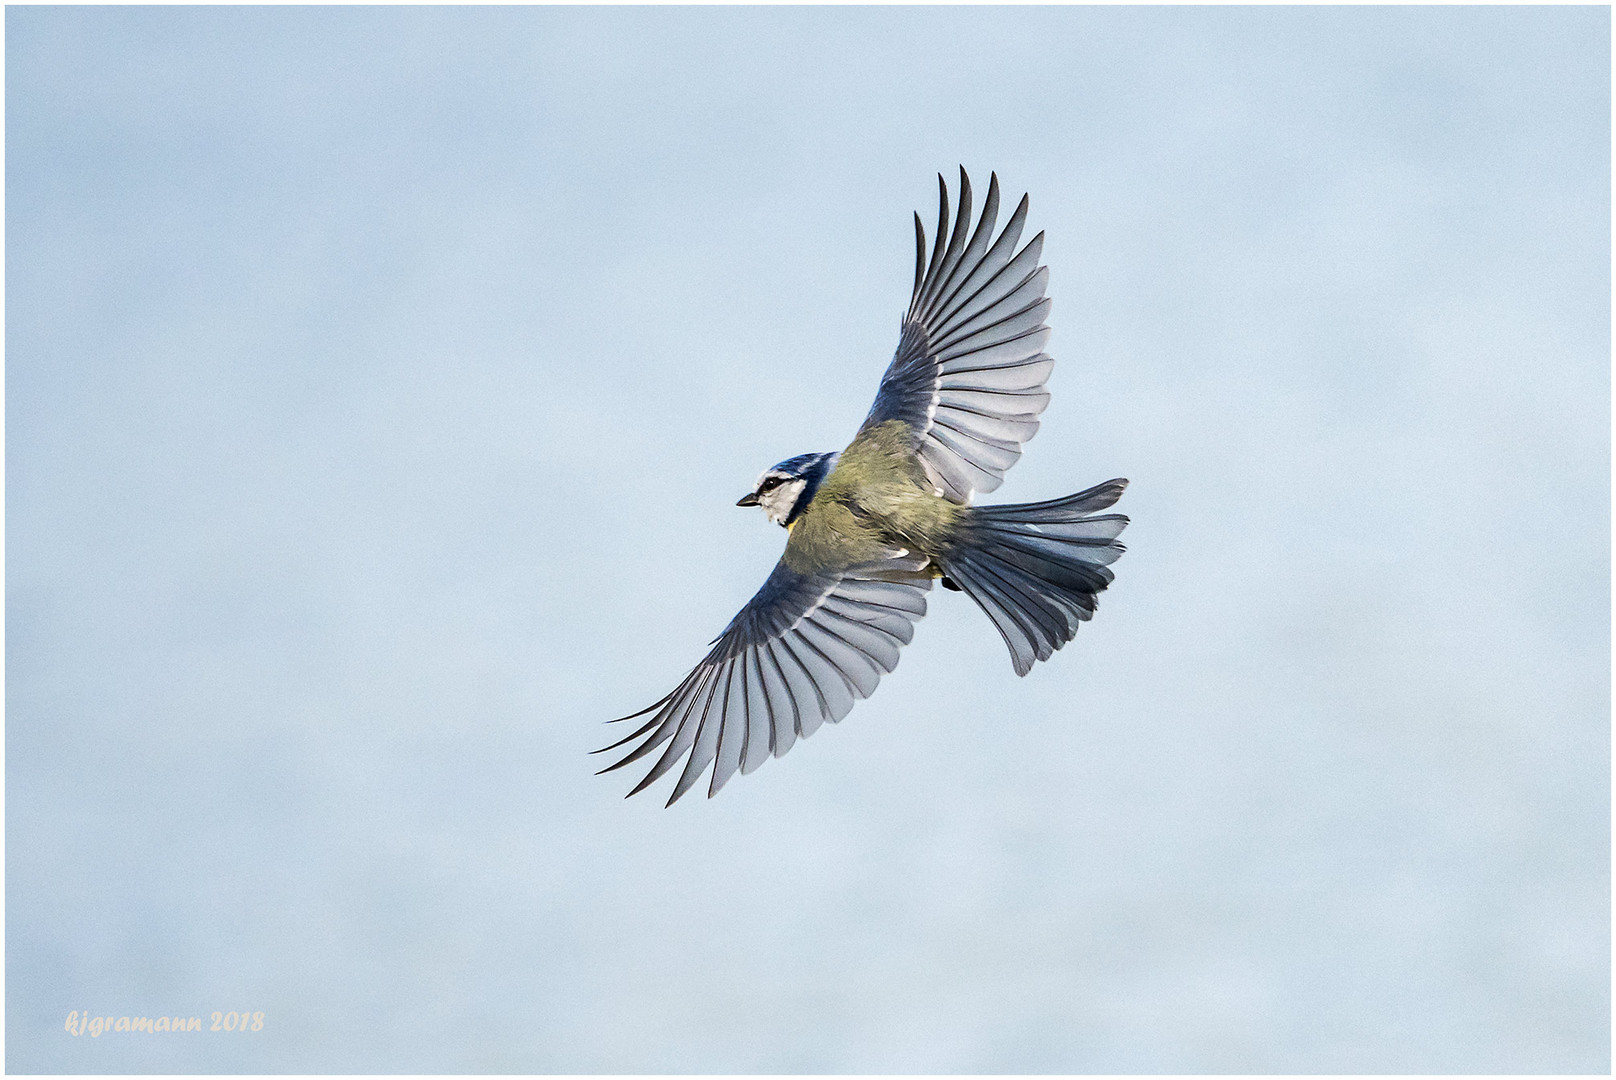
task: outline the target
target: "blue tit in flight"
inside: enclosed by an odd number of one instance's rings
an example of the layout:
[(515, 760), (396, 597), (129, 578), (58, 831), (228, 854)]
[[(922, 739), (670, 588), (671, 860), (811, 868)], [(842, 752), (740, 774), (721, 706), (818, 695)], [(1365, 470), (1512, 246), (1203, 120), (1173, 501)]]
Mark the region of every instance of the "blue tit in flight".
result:
[(1119, 499), (1128, 481), (1117, 478), (1076, 494), (1037, 503), (972, 507), (972, 494), (996, 490), (1032, 435), (1051, 396), (1044, 387), (1055, 361), (1042, 351), (1048, 339), (1047, 267), (1040, 266), (1043, 232), (1016, 251), (1029, 206), (1025, 195), (995, 240), (1000, 191), (993, 175), (975, 231), (970, 230), (972, 190), (962, 167), (958, 212), (950, 231), (948, 186), (939, 175), (941, 206), (934, 247), (927, 258), (925, 230), (916, 213), (916, 271), (897, 349), (867, 417), (845, 450), (794, 456), (765, 471), (738, 506), (756, 506), (789, 532), (784, 554), (766, 581), (712, 645), (706, 657), (667, 697), (614, 723), (651, 715), (641, 727), (597, 753), (635, 745), (602, 772), (615, 770), (663, 749), (631, 796), (685, 761), (667, 805), (678, 799), (712, 766), (708, 795), (831, 722), (839, 721), (897, 665), (900, 647), (910, 642), (934, 580), (971, 598), (999, 630), (1019, 676), (1070, 641), (1114, 577), (1108, 566), (1125, 551), (1118, 538), (1129, 518), (1105, 511)]

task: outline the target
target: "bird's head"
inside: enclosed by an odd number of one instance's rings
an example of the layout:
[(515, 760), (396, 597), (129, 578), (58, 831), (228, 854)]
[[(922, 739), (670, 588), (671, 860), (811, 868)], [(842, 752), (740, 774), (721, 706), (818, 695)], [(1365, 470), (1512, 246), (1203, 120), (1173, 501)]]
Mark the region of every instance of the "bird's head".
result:
[(784, 526), (790, 525), (808, 505), (824, 479), (834, 468), (840, 453), (824, 452), (799, 455), (783, 461), (767, 470), (759, 477), (752, 491), (737, 502), (737, 506), (761, 506), (769, 520)]

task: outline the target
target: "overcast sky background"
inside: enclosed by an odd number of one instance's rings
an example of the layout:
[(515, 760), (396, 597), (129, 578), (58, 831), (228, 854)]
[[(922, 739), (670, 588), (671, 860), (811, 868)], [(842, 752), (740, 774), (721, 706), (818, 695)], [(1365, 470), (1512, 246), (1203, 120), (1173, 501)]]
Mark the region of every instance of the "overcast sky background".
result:
[[(1610, 10), (1587, 8), (212, 9), (9, 8), (6, 13), (7, 1067), (9, 1071), (1608, 1072), (1610, 1025)], [(603, 723), (668, 691), (770, 570), (784, 534), (733, 503), (767, 464), (849, 440), (891, 354), (912, 276), (911, 210), (935, 218), (935, 174), (958, 166), (1032, 196), (1029, 232), (1047, 229), (1056, 365), (1044, 427), (993, 501), (1039, 500), (1126, 475), (1129, 550), (1097, 617), (1064, 652), (1019, 680), (992, 626), (964, 597), (938, 592), (898, 670), (846, 719), (709, 800), (662, 808), (670, 782), (625, 803), (634, 775), (592, 776)], [(67, 1036), (69, 1010), (122, 1016), (264, 1011), (261, 1033)]]

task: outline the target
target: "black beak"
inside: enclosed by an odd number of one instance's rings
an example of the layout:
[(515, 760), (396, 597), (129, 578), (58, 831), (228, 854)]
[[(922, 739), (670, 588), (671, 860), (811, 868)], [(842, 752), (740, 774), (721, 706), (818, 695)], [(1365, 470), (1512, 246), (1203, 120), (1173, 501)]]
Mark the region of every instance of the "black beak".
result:
[(742, 507), (747, 507), (759, 505), (759, 500), (756, 493), (754, 492), (746, 495), (739, 499), (735, 505)]

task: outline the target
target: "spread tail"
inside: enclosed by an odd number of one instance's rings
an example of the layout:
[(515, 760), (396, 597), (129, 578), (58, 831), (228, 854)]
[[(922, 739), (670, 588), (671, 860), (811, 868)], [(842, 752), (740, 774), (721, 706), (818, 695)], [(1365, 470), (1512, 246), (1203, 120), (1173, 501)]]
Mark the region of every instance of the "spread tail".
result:
[(938, 560), (946, 585), (952, 584), (968, 594), (991, 619), (1007, 643), (1017, 675), (1026, 675), (1036, 660), (1045, 660), (1074, 637), (1079, 624), (1092, 618), (1098, 593), (1107, 588), (1114, 576), (1107, 566), (1122, 555), (1125, 547), (1116, 539), (1130, 519), (1120, 514), (1097, 514), (1117, 502), (1128, 481), (1118, 478), (1068, 497), (1037, 503), (969, 508), (962, 517), (948, 553)]

